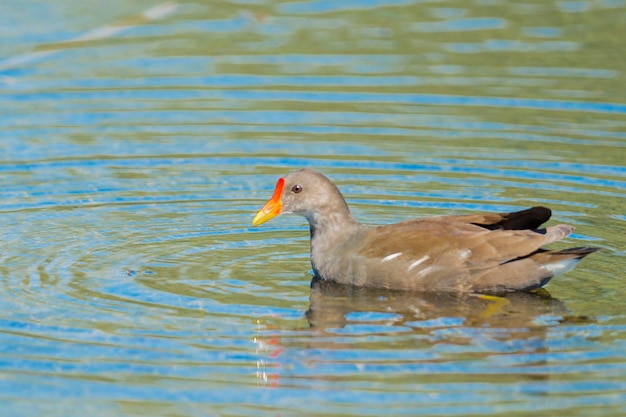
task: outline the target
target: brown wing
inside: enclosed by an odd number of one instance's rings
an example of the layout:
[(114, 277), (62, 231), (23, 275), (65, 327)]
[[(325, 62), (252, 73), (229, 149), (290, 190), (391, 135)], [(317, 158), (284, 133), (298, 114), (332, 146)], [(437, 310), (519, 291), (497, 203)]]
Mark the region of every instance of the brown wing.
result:
[(520, 211), (507, 213), (494, 213), (448, 216), (440, 216), (429, 218), (435, 220), (446, 222), (465, 223), (470, 223), (489, 230), (514, 230), (537, 229), (551, 217), (551, 210), (545, 207), (538, 206)]
[[(495, 270), (514, 260), (528, 257), (544, 245), (564, 238), (574, 229), (570, 226), (561, 225), (539, 230), (525, 230), (520, 228), (525, 225), (536, 227), (549, 217), (549, 209), (535, 208), (514, 213), (459, 216), (445, 216), (420, 219), (372, 229), (353, 250), (351, 269), (368, 272), (362, 279), (370, 285), (400, 289), (431, 291), (438, 290), (468, 291), (483, 286), (480, 281), (489, 281), (488, 285), (493, 285)], [(526, 268), (529, 275), (537, 275), (537, 265), (533, 263), (519, 263), (519, 276), (523, 276)], [(511, 282), (511, 287), (523, 287), (522, 283)], [(510, 264), (504, 270), (514, 268)]]

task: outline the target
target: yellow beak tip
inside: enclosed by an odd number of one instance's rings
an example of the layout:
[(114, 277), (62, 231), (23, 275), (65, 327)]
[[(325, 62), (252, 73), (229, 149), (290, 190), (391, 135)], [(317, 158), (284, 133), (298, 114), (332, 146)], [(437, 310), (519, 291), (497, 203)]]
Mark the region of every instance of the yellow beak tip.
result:
[(255, 216), (252, 222), (252, 226), (258, 226), (272, 219), (272, 218), (276, 216), (272, 213), (265, 212), (264, 210), (260, 210)]
[(252, 222), (252, 226), (257, 226), (262, 224), (270, 220), (279, 215), (282, 211), (282, 204), (281, 195), (284, 185), (284, 179), (280, 178), (278, 181), (272, 197), (264, 206), (261, 210), (258, 211), (254, 218)]

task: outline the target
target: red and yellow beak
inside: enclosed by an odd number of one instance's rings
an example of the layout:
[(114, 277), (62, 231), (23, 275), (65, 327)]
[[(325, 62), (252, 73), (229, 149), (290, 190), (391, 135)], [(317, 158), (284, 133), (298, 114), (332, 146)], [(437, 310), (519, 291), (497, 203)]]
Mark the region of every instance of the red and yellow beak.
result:
[(262, 209), (258, 211), (252, 222), (252, 226), (257, 226), (262, 224), (281, 214), (282, 210), (282, 202), (281, 197), (285, 182), (284, 178), (279, 178), (276, 185), (274, 192), (270, 200), (266, 203)]

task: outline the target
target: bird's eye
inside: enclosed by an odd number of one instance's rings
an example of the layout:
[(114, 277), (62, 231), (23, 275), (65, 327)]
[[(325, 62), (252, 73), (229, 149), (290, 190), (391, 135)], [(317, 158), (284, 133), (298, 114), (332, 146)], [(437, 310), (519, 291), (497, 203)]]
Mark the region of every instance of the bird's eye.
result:
[(295, 185), (292, 189), (291, 191), (296, 194), (301, 192), (302, 190), (302, 186), (300, 185)]

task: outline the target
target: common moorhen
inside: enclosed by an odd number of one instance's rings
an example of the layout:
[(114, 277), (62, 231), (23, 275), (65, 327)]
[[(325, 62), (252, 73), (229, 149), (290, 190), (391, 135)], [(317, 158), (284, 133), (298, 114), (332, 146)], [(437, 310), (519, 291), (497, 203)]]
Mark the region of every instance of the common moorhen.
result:
[(583, 257), (599, 249), (592, 247), (579, 247), (560, 250), (544, 250), (541, 246), (563, 239), (575, 229), (570, 225), (561, 225), (539, 228), (552, 214), (546, 207), (535, 207), (512, 213), (496, 213), (427, 217), (384, 226), (373, 226), (361, 224), (353, 217), (340, 191), (327, 177), (312, 169), (300, 169), (278, 180), (272, 197), (254, 217), (252, 224), (257, 226), (281, 214), (299, 214), (309, 221), (311, 239), (310, 243), (311, 263), (317, 278), (351, 285), (413, 291), (499, 293), (522, 290), (531, 290), (543, 286), (554, 276), (572, 269)]

